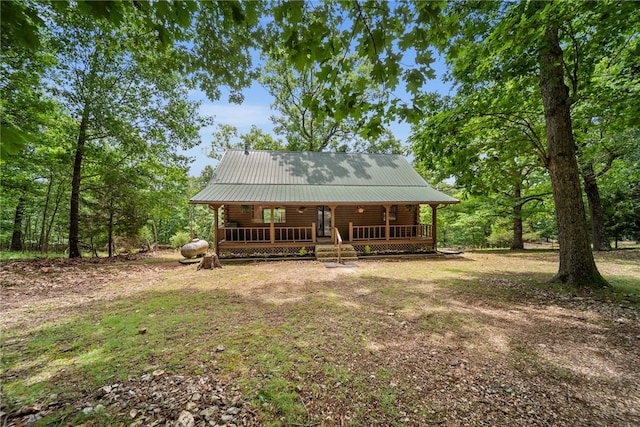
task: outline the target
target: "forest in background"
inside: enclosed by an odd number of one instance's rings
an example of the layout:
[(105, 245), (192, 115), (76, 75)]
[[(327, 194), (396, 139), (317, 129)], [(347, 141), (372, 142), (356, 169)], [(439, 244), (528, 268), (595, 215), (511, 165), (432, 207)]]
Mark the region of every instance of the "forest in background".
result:
[[(199, 177), (188, 177), (189, 159), (179, 153), (200, 143), (199, 129), (211, 123), (188, 97), (189, 90), (200, 88), (212, 101), (229, 92), (231, 100), (242, 102), (242, 89), (257, 80), (274, 95), (275, 136), (256, 129), (243, 136), (221, 123), (211, 148), (211, 156), (247, 142), (255, 149), (399, 152), (411, 155), (423, 177), (463, 202), (442, 210), (439, 217), (440, 247), (520, 247), (524, 241), (556, 240), (558, 231), (545, 130), (545, 117), (536, 60), (535, 29), (540, 22), (552, 22), (564, 53), (564, 69), (584, 203), (595, 249), (606, 249), (612, 240), (640, 238), (640, 134), (639, 129), (640, 69), (639, 12), (632, 3), (540, 5), (540, 10), (529, 10), (526, 3), (452, 3), (445, 9), (434, 3), (297, 3), (277, 2), (147, 3), (75, 2), (2, 2), (2, 143), (0, 244), (6, 249), (61, 253), (77, 245), (84, 254), (136, 249), (149, 244), (177, 242), (193, 235), (211, 240), (212, 211), (187, 204), (189, 198), (205, 186), (213, 170), (207, 167)], [(447, 97), (428, 92), (435, 51), (445, 57), (455, 93)], [(402, 119), (412, 124), (413, 135), (405, 146), (393, 137), (392, 121)], [(402, 101), (393, 94), (401, 81), (411, 101)], [(255, 52), (260, 52), (260, 64), (251, 63)]]

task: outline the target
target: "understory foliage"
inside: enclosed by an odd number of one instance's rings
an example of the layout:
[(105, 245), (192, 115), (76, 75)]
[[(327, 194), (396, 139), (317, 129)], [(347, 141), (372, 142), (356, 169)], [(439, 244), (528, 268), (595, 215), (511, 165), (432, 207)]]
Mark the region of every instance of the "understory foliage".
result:
[[(513, 244), (513, 219), (511, 215), (511, 205), (497, 197), (484, 195), (469, 195), (450, 187), (441, 186), (440, 190), (454, 195), (460, 199), (462, 203), (439, 208), (437, 212), (438, 248), (511, 248)], [(547, 244), (557, 241), (557, 229), (553, 209), (553, 202), (548, 196), (544, 201), (530, 204), (522, 211), (523, 225), (522, 239), (523, 243), (542, 243)], [(426, 224), (431, 224), (431, 209), (424, 205), (421, 209), (421, 221)]]
[(169, 239), (170, 241), (171, 246), (175, 249), (177, 249), (188, 243), (192, 240), (188, 232), (181, 231), (176, 233)]

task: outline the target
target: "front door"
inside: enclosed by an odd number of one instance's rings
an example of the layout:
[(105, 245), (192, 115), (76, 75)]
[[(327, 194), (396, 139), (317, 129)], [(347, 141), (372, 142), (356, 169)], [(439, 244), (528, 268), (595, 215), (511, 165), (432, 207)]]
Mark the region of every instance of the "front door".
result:
[(331, 209), (326, 206), (317, 206), (317, 237), (331, 237)]

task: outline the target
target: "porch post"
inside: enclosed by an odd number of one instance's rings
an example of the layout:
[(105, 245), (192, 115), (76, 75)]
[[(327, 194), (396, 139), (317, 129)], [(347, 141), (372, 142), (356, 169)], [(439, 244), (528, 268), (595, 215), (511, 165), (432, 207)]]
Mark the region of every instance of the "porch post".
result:
[(432, 230), (433, 250), (436, 251), (437, 247), (437, 209), (438, 205), (436, 204), (431, 204), (432, 212)]
[(335, 238), (336, 240), (335, 233), (335, 229), (334, 231), (335, 225), (335, 211), (337, 206), (335, 205), (334, 205), (329, 206), (329, 207), (331, 211), (331, 231), (332, 243), (336, 244), (335, 243)]
[(386, 211), (385, 218), (385, 235), (386, 239), (384, 240), (389, 241), (390, 239), (390, 217), (389, 219), (390, 213), (390, 205), (384, 205), (385, 211)]
[(213, 210), (214, 212), (214, 250), (217, 256), (218, 254), (219, 256), (219, 227), (218, 210), (220, 206), (219, 205), (215, 205), (209, 204), (209, 208)]
[(349, 240), (350, 242), (353, 241), (353, 222), (349, 222)]
[(275, 232), (274, 213), (274, 208), (272, 205), (270, 208), (271, 213), (270, 218), (270, 241), (272, 245), (275, 244)]
[(316, 225), (318, 225), (314, 222), (312, 222), (311, 227), (312, 227), (311, 234), (312, 238), (312, 242), (315, 243), (317, 242), (317, 234)]

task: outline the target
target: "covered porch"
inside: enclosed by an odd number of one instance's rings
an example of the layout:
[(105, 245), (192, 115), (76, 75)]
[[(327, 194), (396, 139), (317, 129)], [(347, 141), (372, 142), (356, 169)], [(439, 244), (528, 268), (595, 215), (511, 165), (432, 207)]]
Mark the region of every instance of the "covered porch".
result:
[[(189, 200), (194, 204), (205, 204), (215, 211), (214, 247), (219, 256), (289, 254), (297, 252), (301, 255), (315, 251), (318, 244), (350, 245), (359, 252), (415, 251), (434, 251), (437, 243), (436, 214), (438, 206), (457, 203), (459, 201), (431, 187), (402, 155), (384, 154), (310, 152), (290, 152), (249, 150), (247, 146), (244, 150), (230, 150), (225, 153), (206, 187)], [(427, 224), (420, 222), (420, 210), (431, 208), (431, 215)]]
[(215, 237), (214, 248), (221, 257), (252, 254), (265, 255), (289, 254), (300, 251), (310, 253), (314, 251), (317, 244), (350, 244), (361, 254), (367, 250), (382, 251), (435, 251), (436, 222), (437, 204), (426, 205), (431, 211), (431, 224), (420, 224), (420, 206), (393, 204), (376, 205), (372, 204), (366, 205), (341, 204), (306, 206), (294, 205), (246, 205), (230, 204), (222, 205), (208, 204), (215, 213), (214, 233)]

